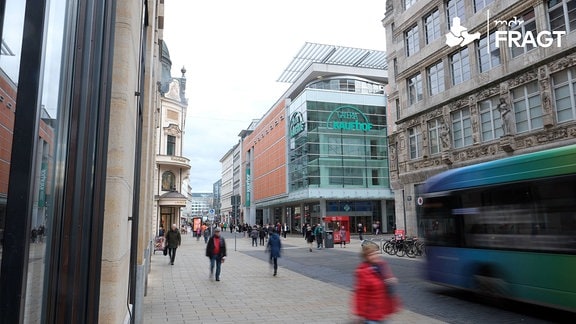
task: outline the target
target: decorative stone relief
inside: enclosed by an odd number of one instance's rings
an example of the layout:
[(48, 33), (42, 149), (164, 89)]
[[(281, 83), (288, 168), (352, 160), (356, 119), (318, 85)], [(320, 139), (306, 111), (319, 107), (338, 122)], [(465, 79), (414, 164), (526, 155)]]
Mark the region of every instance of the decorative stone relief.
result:
[(515, 126), (513, 113), (511, 112), (511, 108), (506, 101), (506, 97), (500, 97), (500, 102), (497, 107), (497, 110), (500, 112), (502, 121), (502, 128), (504, 136), (512, 135), (515, 134)]
[(490, 98), (500, 93), (500, 87), (501, 86), (497, 85), (486, 89), (484, 89), (477, 94), (477, 101), (482, 101)]
[(450, 150), (451, 146), (451, 139), (450, 128), (447, 121), (444, 119), (442, 119), (442, 124), (440, 132), (440, 136), (442, 148), (442, 151), (446, 151)]
[(175, 100), (180, 101), (180, 83), (177, 79), (173, 79), (171, 83), (169, 85), (169, 89), (165, 96), (168, 98)]
[(462, 151), (453, 152), (453, 161), (458, 162), (464, 162), (469, 160), (478, 159), (483, 157), (490, 156), (495, 154), (499, 151), (498, 144), (492, 144), (486, 145), (476, 147), (472, 147)]
[(568, 138), (568, 129), (566, 128), (560, 128), (553, 130), (544, 132), (540, 134), (536, 135), (536, 140), (538, 144), (542, 144)]
[(179, 125), (174, 124), (170, 124), (168, 127), (164, 127), (164, 133), (171, 136), (180, 137), (182, 132), (178, 126)]
[(572, 66), (576, 64), (576, 53), (573, 53), (558, 60), (551, 63), (550, 63), (549, 67), (550, 69), (550, 73), (552, 73), (563, 70)]
[(427, 113), (426, 118), (426, 120), (432, 120), (442, 116), (443, 114), (443, 113), (442, 109), (438, 108), (440, 109), (436, 109)]
[(537, 79), (538, 78), (537, 73), (536, 71), (529, 71), (517, 76), (514, 78), (510, 80), (508, 80), (508, 88), (513, 88), (515, 87), (526, 83)]
[(479, 135), (480, 137), (479, 122), (479, 116), (477, 102), (477, 98), (474, 94), (469, 96), (470, 109), (470, 113), (472, 132), (472, 139), (474, 144), (478, 144), (480, 142)]
[(515, 144), (514, 137), (511, 135), (505, 135), (500, 138), (500, 146), (504, 152), (513, 152), (515, 149)]
[(552, 104), (552, 97), (550, 87), (550, 79), (547, 66), (541, 66), (538, 71), (542, 102), (543, 116), (543, 121), (544, 127), (548, 128), (554, 126), (554, 116)]
[(450, 111), (453, 111), (458, 110), (469, 105), (469, 100), (467, 99), (461, 99), (451, 103), (449, 106)]
[(448, 165), (449, 165), (453, 164), (453, 160), (452, 155), (450, 152), (442, 152), (442, 162)]

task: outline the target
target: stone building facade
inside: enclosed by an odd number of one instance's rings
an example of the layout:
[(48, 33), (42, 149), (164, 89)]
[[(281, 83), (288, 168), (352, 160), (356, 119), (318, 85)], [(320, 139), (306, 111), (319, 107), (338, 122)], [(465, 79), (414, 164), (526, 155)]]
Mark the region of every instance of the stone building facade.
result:
[(388, 62), (391, 68), (389, 88), (390, 169), (392, 183), (395, 193), (398, 228), (406, 228), (408, 235), (422, 235), (419, 225), (419, 190), (427, 178), (444, 170), (563, 145), (576, 142), (576, 50), (576, 23), (569, 18), (574, 14), (570, 1), (465, 0), (431, 1), (388, 0), (383, 24), (386, 31)]
[[(160, 59), (164, 18), (164, 1), (152, 0), (84, 1), (11, 1), (19, 4), (1, 11), (2, 37), (18, 38), (23, 46), (15, 46), (13, 61), (9, 68), (17, 72), (14, 89), (3, 99), (12, 105), (13, 130), (8, 150), (8, 141), (2, 141), (2, 157), (10, 155), (7, 189), (5, 178), (0, 181), (5, 202), (0, 258), (0, 323), (140, 323), (154, 234), (154, 202), (156, 159), (155, 140), (161, 93), (157, 86), (160, 76)], [(32, 225), (46, 218), (46, 242), (34, 245), (29, 238)], [(54, 128), (53, 138), (41, 105), (48, 94), (55, 99), (51, 123)], [(56, 55), (47, 49), (47, 44), (63, 50)], [(44, 187), (45, 202), (38, 198), (38, 189)], [(39, 206), (47, 210), (40, 217)], [(1, 169), (6, 176), (4, 164)]]

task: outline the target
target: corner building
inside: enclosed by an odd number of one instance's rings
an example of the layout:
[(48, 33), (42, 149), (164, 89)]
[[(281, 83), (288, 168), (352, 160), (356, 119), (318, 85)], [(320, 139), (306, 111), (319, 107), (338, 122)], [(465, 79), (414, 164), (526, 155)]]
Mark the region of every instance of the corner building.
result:
[[(421, 235), (432, 225), (420, 222), (419, 192), (427, 178), (442, 171), (495, 159), (576, 143), (576, 71), (574, 1), (459, 0), (437, 1), (388, 0), (383, 24), (387, 32), (388, 59), (393, 75), (390, 79), (389, 104), (391, 179), (396, 198), (399, 228), (406, 227), (408, 235)], [(455, 46), (448, 37), (457, 17), (468, 34)], [(554, 33), (563, 35), (548, 39), (542, 38)], [(541, 41), (528, 41), (539, 36)], [(519, 42), (509, 42), (514, 36)]]
[(254, 212), (256, 223), (286, 223), (292, 232), (301, 230), (301, 225), (307, 223), (314, 224), (328, 222), (328, 229), (344, 224), (329, 221), (329, 216), (349, 216), (348, 231), (356, 232), (356, 224), (361, 223), (369, 233), (373, 231), (373, 224), (379, 223), (384, 232), (390, 231), (395, 223), (393, 194), (390, 189), (387, 146), (386, 98), (384, 93), (387, 77), (385, 53), (379, 51), (310, 43), (306, 43), (280, 77), (279, 81), (293, 83), (280, 101), (262, 118), (252, 133), (244, 139), (246, 174), (250, 179), (246, 182), (247, 196), (252, 198), (246, 202), (247, 213)]

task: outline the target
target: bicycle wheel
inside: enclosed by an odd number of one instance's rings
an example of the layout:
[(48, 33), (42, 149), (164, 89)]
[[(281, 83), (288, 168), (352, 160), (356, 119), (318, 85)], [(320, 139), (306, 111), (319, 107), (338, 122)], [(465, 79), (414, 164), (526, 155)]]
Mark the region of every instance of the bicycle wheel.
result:
[(406, 255), (411, 258), (415, 258), (417, 253), (417, 249), (415, 244), (411, 243), (412, 244), (407, 244), (405, 245), (406, 249)]
[(403, 257), (405, 255), (406, 251), (405, 252), (406, 247), (405, 243), (400, 243), (394, 246), (396, 246), (396, 253), (395, 251), (396, 256)]
[(394, 245), (394, 244), (390, 242), (386, 242), (383, 247), (383, 251), (388, 254), (391, 255), (395, 254)]

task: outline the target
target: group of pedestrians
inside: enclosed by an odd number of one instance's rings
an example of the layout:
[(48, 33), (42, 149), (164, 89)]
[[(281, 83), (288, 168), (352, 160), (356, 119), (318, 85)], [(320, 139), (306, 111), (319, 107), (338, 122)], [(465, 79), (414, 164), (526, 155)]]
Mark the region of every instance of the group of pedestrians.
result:
[[(380, 256), (378, 244), (366, 240), (361, 243), (361, 253), (362, 261), (356, 268), (354, 274), (354, 285), (352, 296), (351, 312), (358, 323), (381, 323), (392, 314), (398, 311), (400, 304), (396, 291), (397, 280), (387, 264)], [(221, 235), (221, 227), (213, 227), (213, 233), (206, 242), (205, 256), (209, 258), (210, 280), (220, 281), (222, 265), (226, 261), (227, 252), (225, 239)], [(276, 227), (272, 227), (269, 233), (265, 251), (269, 254), (269, 261), (273, 270), (273, 277), (278, 275), (278, 260), (281, 256), (282, 246), (279, 231)], [(181, 236), (177, 226), (173, 224), (170, 230), (165, 233), (166, 242), (171, 265), (173, 266), (177, 248), (181, 245)], [(323, 248), (323, 240), (324, 228), (319, 224), (313, 227), (306, 225), (305, 239), (309, 245), (309, 251), (312, 252), (312, 243), (316, 240), (318, 249)], [(346, 230), (343, 226), (339, 233), (345, 246)], [(262, 229), (254, 226), (251, 233), (257, 233), (259, 238)], [(255, 245), (254, 238), (251, 244)]]

